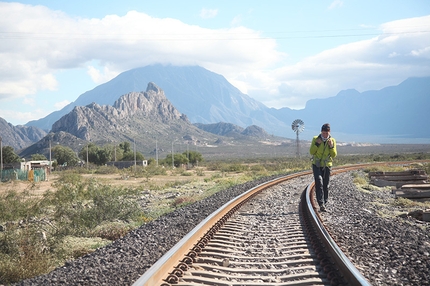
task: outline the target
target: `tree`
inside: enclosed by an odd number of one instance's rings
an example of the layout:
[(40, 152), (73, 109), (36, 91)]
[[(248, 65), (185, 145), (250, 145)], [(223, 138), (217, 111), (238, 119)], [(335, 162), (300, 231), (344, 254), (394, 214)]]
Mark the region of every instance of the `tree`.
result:
[(2, 146), (2, 151), (3, 163), (6, 164), (10, 163), (21, 162), (21, 158), (15, 153), (13, 147), (9, 146), (4, 146), (3, 148)]
[[(124, 152), (124, 153), (123, 157), (121, 161), (134, 161), (135, 159), (134, 155), (135, 156), (133, 151), (127, 151), (129, 152)], [(136, 151), (136, 161), (142, 161), (144, 160), (144, 156), (140, 152)]]
[(79, 160), (78, 159), (74, 151), (69, 147), (58, 145), (57, 144), (52, 150), (54, 154), (54, 157), (59, 165), (76, 166)]
[(124, 151), (123, 149), (118, 146), (120, 145), (108, 145), (106, 148), (111, 151), (112, 156), (111, 160), (114, 161), (121, 161), (123, 157)]
[(147, 161), (148, 166), (151, 165), (156, 165), (156, 160), (153, 158), (149, 158)]
[(186, 156), (188, 156), (189, 162), (190, 163), (194, 165), (195, 165), (199, 162), (202, 162), (204, 160), (201, 153), (194, 151), (190, 151), (182, 153)]
[(31, 157), (31, 161), (43, 161), (47, 160), (46, 156), (42, 154), (38, 154), (38, 153), (36, 154), (32, 154)]
[(112, 153), (110, 149), (105, 147), (103, 148), (99, 148), (99, 150), (97, 150), (96, 156), (97, 158), (95, 163), (98, 165), (103, 165), (107, 163), (109, 161), (111, 161), (112, 155)]
[(127, 153), (132, 151), (131, 149), (131, 145), (130, 143), (125, 141), (125, 142), (119, 144), (119, 146), (123, 151), (123, 153)]
[[(183, 164), (187, 164), (188, 163), (188, 159), (186, 155), (178, 153), (175, 153), (173, 157), (174, 161), (174, 166), (177, 167), (178, 167)], [(170, 155), (166, 155), (166, 157), (164, 160), (164, 162), (168, 165), (172, 165), (172, 156)]]
[(103, 165), (105, 164), (112, 159), (112, 148), (108, 146), (102, 147), (97, 146), (93, 143), (89, 143), (81, 149), (79, 153), (79, 157), (83, 159), (82, 160), (86, 162), (87, 160), (87, 153), (88, 155), (88, 162), (91, 163), (98, 165)]
[(81, 149), (79, 153), (79, 158), (83, 159), (81, 161), (95, 163), (97, 155), (96, 155), (98, 148), (95, 144), (90, 142)]

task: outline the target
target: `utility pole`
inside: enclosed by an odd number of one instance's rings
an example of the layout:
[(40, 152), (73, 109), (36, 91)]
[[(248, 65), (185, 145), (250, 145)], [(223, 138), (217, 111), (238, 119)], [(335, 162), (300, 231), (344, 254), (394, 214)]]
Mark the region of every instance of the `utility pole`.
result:
[(174, 152), (173, 145), (174, 141), (172, 141), (172, 169), (174, 169)]
[(90, 134), (88, 131), (88, 136), (89, 142), (87, 144), (87, 148), (86, 152), (87, 154), (86, 153), (87, 157), (87, 169), (89, 169), (89, 144), (91, 141)]
[(134, 140), (134, 170), (136, 174), (136, 149), (135, 138)]
[(187, 156), (188, 162), (187, 163), (187, 167), (189, 167), (189, 145), (187, 141)]
[(49, 141), (49, 175), (51, 172), (52, 165), (51, 162), (51, 138)]
[(89, 149), (88, 151), (89, 147), (89, 143), (87, 143), (86, 154), (86, 161), (87, 169), (89, 169), (89, 162), (88, 158), (89, 154)]
[(0, 135), (0, 184), (2, 181), (3, 166), (3, 162), (2, 147), (2, 138)]
[(156, 166), (158, 166), (158, 146), (157, 137), (156, 140)]

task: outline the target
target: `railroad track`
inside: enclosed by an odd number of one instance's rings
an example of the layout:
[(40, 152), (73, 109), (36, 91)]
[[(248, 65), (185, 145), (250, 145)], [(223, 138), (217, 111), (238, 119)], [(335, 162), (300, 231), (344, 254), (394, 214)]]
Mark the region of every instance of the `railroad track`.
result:
[[(288, 187), (291, 180), (298, 180), (304, 177), (312, 182), (311, 172), (302, 172), (276, 179), (260, 185), (233, 199), (208, 217), (197, 226), (160, 259), (142, 276), (135, 282), (133, 286), (208, 285), (223, 285), (228, 286), (241, 285), (370, 285), (340, 250), (325, 229), (314, 205), (313, 191), (313, 182), (305, 190), (295, 190)], [(334, 174), (362, 168), (370, 165), (366, 164), (332, 169)]]

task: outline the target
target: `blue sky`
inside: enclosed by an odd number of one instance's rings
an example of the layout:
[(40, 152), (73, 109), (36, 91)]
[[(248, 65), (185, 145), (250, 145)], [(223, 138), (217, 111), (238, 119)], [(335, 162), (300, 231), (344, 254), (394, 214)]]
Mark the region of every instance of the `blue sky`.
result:
[(361, 92), (398, 84), (410, 76), (430, 76), (430, 2), (426, 0), (397, 1), (393, 0), (339, 0), (291, 1), (285, 0), (247, 1), (162, 1), (80, 1), (73, 1), (40, 1), (0, 2), (0, 117), (15, 125), (41, 118), (77, 99), (79, 95), (111, 79), (120, 73), (130, 69), (156, 63), (180, 65), (198, 65), (222, 75), (240, 90), (269, 107), (302, 109), (309, 99), (332, 97), (342, 90), (353, 88)]

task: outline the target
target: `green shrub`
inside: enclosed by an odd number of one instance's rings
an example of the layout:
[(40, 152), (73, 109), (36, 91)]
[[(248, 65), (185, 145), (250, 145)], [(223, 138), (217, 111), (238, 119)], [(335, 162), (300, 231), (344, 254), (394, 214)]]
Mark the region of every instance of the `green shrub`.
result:
[(111, 243), (111, 240), (103, 239), (99, 237), (94, 237), (86, 238), (82, 237), (66, 236), (58, 243), (56, 248), (55, 253), (57, 257), (61, 257), (62, 261), (71, 259), (75, 259), (85, 255), (93, 252), (97, 249)]
[(205, 174), (202, 168), (196, 168), (195, 171), (197, 176), (204, 176)]
[(226, 172), (237, 172), (237, 173), (246, 171), (250, 168), (246, 165), (240, 164), (229, 164), (222, 167), (221, 171)]
[(103, 222), (117, 220), (132, 221), (138, 219), (141, 214), (141, 210), (136, 200), (130, 199), (137, 194), (137, 190), (109, 186), (100, 184), (96, 181), (90, 181), (86, 187), (77, 189), (73, 186), (65, 184), (54, 195), (54, 215), (60, 226), (59, 231), (61, 235), (67, 235), (88, 236), (91, 229), (92, 229)]
[(196, 198), (187, 196), (180, 196), (182, 197), (177, 197), (171, 204), (173, 208), (177, 208), (181, 207), (194, 203), (196, 200)]
[(402, 208), (412, 208), (416, 207), (425, 208), (430, 208), (430, 202), (420, 202), (412, 200), (405, 198), (398, 198), (393, 201), (393, 205)]
[(13, 190), (9, 190), (5, 193), (0, 195), (0, 223), (3, 222), (16, 220), (20, 219), (24, 219), (30, 217), (38, 215), (41, 211), (39, 207), (40, 199), (31, 197), (28, 191), (23, 192), (19, 193)]
[(217, 173), (213, 174), (210, 178), (205, 178), (204, 181), (207, 182), (218, 179), (224, 177), (223, 173)]
[(119, 171), (117, 167), (113, 166), (101, 166), (97, 168), (95, 172), (97, 174), (115, 174)]
[(20, 230), (14, 229), (5, 231), (0, 233), (0, 285), (18, 282), (24, 279), (42, 274), (50, 271), (56, 266), (56, 262), (49, 250), (45, 241), (41, 239), (41, 235), (33, 228), (18, 229)]
[(132, 230), (132, 226), (119, 222), (110, 222), (106, 223), (103, 223), (95, 227), (91, 232), (91, 236), (94, 237), (99, 237), (105, 239), (112, 240), (110, 241), (116, 240), (124, 236), (131, 230)]

